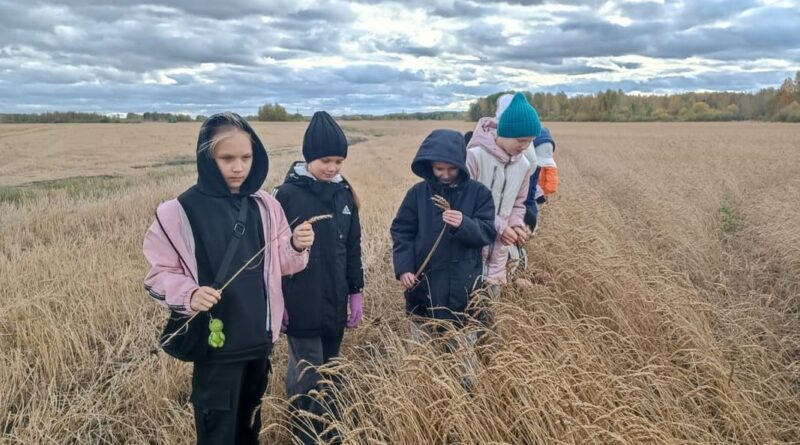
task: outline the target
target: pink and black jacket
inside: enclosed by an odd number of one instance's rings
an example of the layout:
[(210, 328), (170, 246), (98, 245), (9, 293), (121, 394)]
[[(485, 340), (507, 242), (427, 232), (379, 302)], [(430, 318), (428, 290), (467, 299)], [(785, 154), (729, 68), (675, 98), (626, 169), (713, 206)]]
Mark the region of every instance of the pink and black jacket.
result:
[(150, 267), (143, 282), (149, 295), (164, 307), (185, 314), (193, 314), (190, 304), (191, 294), (200, 286), (211, 286), (225, 250), (231, 238), (240, 205), (248, 205), (250, 210), (242, 239), (226, 276), (230, 277), (263, 247), (264, 251), (223, 291), (221, 301), (211, 309), (212, 316), (222, 319), (225, 325), (226, 339), (225, 347), (215, 353), (220, 360), (247, 359), (256, 354), (269, 351), (269, 344), (279, 337), (284, 304), (281, 283), (282, 276), (296, 273), (306, 268), (308, 252), (298, 252), (291, 244), (291, 230), (279, 202), (260, 188), (266, 179), (268, 164), (267, 152), (252, 129), (243, 119), (240, 123), (250, 135), (253, 148), (253, 166), (238, 194), (229, 191), (214, 159), (204, 151), (213, 129), (213, 117), (203, 125), (198, 142), (198, 182), (176, 198), (160, 204), (156, 211), (156, 219), (145, 234), (143, 250)]

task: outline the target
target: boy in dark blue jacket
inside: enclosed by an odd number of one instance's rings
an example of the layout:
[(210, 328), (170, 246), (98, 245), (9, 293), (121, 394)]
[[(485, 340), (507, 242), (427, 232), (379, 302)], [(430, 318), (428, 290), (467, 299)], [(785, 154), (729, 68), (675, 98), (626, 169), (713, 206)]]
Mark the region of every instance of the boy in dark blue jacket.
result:
[[(491, 193), (484, 185), (470, 178), (467, 168), (464, 138), (459, 132), (451, 130), (434, 130), (422, 143), (412, 164), (412, 171), (423, 179), (408, 191), (391, 226), (395, 275), (405, 289), (406, 309), (409, 314), (424, 317), (462, 322), (472, 291), (482, 284), (483, 263), (481, 253), (483, 247), (492, 243), (496, 237), (495, 210)], [(419, 275), (415, 276), (445, 225), (444, 234), (431, 258)], [(448, 201), (451, 210), (440, 210), (430, 198), (438, 194)]]

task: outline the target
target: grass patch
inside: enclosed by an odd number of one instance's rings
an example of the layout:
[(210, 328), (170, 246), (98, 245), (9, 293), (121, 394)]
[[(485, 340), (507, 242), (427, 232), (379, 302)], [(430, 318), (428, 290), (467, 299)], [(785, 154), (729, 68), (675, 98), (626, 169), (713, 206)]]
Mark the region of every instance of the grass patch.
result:
[(348, 145), (351, 146), (368, 140), (368, 138), (361, 136), (348, 136), (347, 139)]
[[(134, 185), (137, 181), (141, 181), (141, 176), (98, 175), (94, 176), (78, 176), (51, 180), (37, 181), (15, 186), (0, 186), (0, 204), (9, 203), (16, 205), (21, 205), (27, 202), (35, 200), (45, 195), (56, 193), (64, 193), (71, 198), (90, 198), (97, 199), (110, 195), (123, 189)], [(180, 173), (173, 168), (155, 173), (150, 172), (145, 175), (152, 180), (158, 180)], [(170, 165), (180, 166), (183, 164), (171, 164)]]
[(196, 156), (185, 156), (182, 157), (158, 163), (146, 165), (136, 165), (131, 168), (138, 169), (155, 168), (162, 167), (166, 167), (188, 165), (194, 165), (196, 162)]
[(386, 134), (382, 131), (377, 129), (371, 129), (365, 128), (367, 129), (363, 129), (363, 133), (365, 133), (370, 136), (377, 137), (382, 137)]
[(723, 233), (729, 235), (739, 230), (743, 224), (741, 217), (737, 214), (729, 201), (726, 199), (721, 202), (719, 211), (721, 216), (721, 221)]
[(42, 195), (57, 191), (65, 191), (68, 196), (101, 196), (117, 190), (121, 187), (122, 180), (119, 176), (105, 175), (97, 176), (80, 176), (50, 180), (38, 181), (16, 186), (6, 186), (0, 187), (0, 203), (12, 203), (18, 205)]
[(344, 125), (346, 126), (342, 126), (342, 130), (347, 134), (355, 133), (369, 136), (374, 137), (381, 137), (385, 136), (385, 132), (380, 129), (366, 128), (362, 128), (350, 126)]

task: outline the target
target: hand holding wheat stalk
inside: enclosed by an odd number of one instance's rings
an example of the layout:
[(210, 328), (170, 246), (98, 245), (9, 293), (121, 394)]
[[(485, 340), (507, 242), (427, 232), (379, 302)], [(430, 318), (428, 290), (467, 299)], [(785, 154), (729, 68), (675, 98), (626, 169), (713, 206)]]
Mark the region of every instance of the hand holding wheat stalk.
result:
[[(418, 279), (421, 274), (435, 252), (445, 232), (447, 225), (444, 223), (442, 228), (431, 249), (422, 263), (414, 277)], [(437, 194), (432, 196), (431, 199), (434, 205), (443, 211), (450, 210), (451, 207), (448, 201), (442, 196)]]
[[(236, 278), (255, 260), (264, 252), (271, 242), (277, 239), (277, 236), (268, 242), (242, 266), (219, 290), (220, 296), (225, 288)], [(182, 326), (164, 340), (161, 344), (162, 348), (168, 345), (171, 340), (177, 335), (182, 332), (195, 317), (202, 312), (198, 311), (193, 314)], [(313, 225), (315, 223), (324, 220), (332, 218), (333, 214), (322, 214), (309, 218), (306, 222)]]
[(312, 224), (312, 225), (317, 222), (324, 220), (330, 219), (334, 216), (331, 214), (321, 214), (323, 215), (318, 215), (310, 218), (305, 222)]

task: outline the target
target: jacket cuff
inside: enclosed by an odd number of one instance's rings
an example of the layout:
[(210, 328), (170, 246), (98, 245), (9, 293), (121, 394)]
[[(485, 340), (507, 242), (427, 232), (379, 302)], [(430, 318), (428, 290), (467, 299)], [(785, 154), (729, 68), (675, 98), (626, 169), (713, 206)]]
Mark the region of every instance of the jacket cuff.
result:
[(289, 240), (289, 244), (291, 247), (291, 251), (298, 253), (303, 253), (307, 251), (309, 249), (303, 249), (301, 250), (297, 248), (294, 244), (294, 242), (293, 237), (290, 237)]
[(193, 294), (199, 287), (198, 286), (194, 286), (187, 290), (187, 291), (183, 298), (183, 305), (187, 314), (194, 314), (195, 311), (191, 308), (191, 298)]
[(508, 223), (499, 216), (495, 216), (495, 226), (497, 233), (498, 240), (501, 236), (502, 236), (502, 234), (508, 226)]

